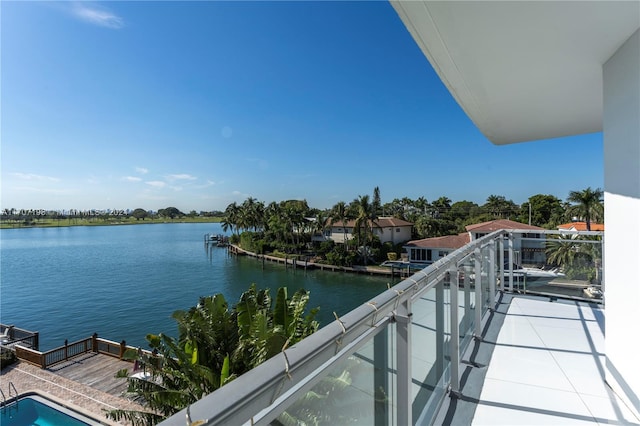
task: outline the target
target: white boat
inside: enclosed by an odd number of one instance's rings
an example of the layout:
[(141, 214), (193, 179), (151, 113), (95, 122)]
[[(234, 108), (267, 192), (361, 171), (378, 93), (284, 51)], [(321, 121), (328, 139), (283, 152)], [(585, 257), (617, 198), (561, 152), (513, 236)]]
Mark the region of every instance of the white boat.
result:
[(590, 298), (601, 298), (603, 297), (603, 293), (601, 289), (595, 286), (589, 286), (585, 288), (584, 287), (583, 291), (586, 296)]
[(527, 279), (551, 279), (558, 278), (566, 276), (556, 268), (548, 270), (537, 268), (526, 267), (522, 267), (518, 269), (514, 269), (514, 273), (519, 274), (526, 275)]

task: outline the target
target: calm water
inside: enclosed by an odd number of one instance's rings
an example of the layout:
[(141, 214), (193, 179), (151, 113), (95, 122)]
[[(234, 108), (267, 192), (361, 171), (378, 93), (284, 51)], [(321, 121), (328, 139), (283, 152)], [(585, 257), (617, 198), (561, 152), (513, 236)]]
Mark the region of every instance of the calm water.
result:
[(228, 256), (225, 248), (215, 248), (210, 257), (204, 249), (203, 238), (204, 233), (223, 233), (219, 224), (152, 224), (148, 225), (14, 229), (0, 230), (0, 322), (40, 332), (40, 350), (46, 350), (60, 345), (67, 339), (71, 342), (96, 332), (102, 337), (115, 341), (126, 340), (128, 344), (146, 347), (144, 336), (148, 333), (164, 333), (176, 336), (176, 327), (171, 315), (177, 309), (187, 309), (196, 304), (200, 296), (222, 293), (232, 305), (252, 282), (260, 288), (271, 288), (274, 296), (278, 287), (287, 285), (290, 296), (298, 287), (311, 291), (310, 307), (320, 306), (319, 320), (323, 326), (333, 320), (333, 310), (342, 315), (386, 289), (388, 278), (318, 271), (286, 270), (282, 265), (266, 263), (263, 270), (261, 262), (251, 258)]

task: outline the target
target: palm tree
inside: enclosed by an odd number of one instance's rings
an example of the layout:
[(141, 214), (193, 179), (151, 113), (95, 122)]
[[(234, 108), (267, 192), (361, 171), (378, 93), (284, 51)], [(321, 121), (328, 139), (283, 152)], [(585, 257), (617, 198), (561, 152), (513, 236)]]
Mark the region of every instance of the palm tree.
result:
[(421, 215), (426, 215), (429, 204), (426, 198), (422, 196), (421, 196), (414, 201), (414, 205), (416, 209), (421, 210), (419, 211), (423, 214)]
[(374, 189), (373, 194), (372, 207), (373, 213), (377, 216), (381, 213), (381, 209), (382, 207), (380, 195), (380, 190), (378, 186), (377, 185)]
[(367, 247), (369, 240), (369, 229), (371, 226), (371, 236), (373, 232), (374, 221), (375, 215), (373, 211), (373, 204), (370, 203), (368, 194), (363, 196), (359, 196), (355, 201), (358, 211), (354, 226), (354, 231), (357, 230), (358, 240), (358, 246), (362, 246), (362, 257), (363, 255), (365, 266), (367, 263), (368, 254)]
[(234, 203), (229, 204), (225, 210), (225, 216), (222, 222), (222, 228), (225, 232), (230, 229), (234, 232), (238, 233), (238, 224), (240, 212), (240, 209), (236, 202), (232, 202)]
[(242, 210), (243, 228), (248, 229), (252, 229), (256, 231), (264, 226), (264, 203), (257, 201), (254, 197), (249, 197), (243, 202), (242, 206)]
[(546, 242), (546, 247), (545, 251), (547, 258), (547, 263), (550, 264), (565, 267), (572, 263), (577, 251), (576, 243), (572, 240), (566, 239), (561, 235), (553, 237)]
[(602, 203), (603, 199), (603, 191), (599, 188), (592, 190), (589, 186), (587, 189), (580, 191), (570, 191), (567, 201), (574, 204), (569, 209), (569, 213), (573, 216), (583, 219), (586, 223), (587, 230), (591, 231), (591, 220), (599, 220), (603, 218), (604, 208)]
[(330, 219), (327, 211), (319, 211), (316, 213), (314, 225), (312, 231), (317, 232), (324, 236), (324, 234)]
[(341, 223), (343, 230), (343, 243), (346, 244), (346, 236), (347, 234), (346, 229), (348, 217), (347, 207), (345, 201), (341, 201), (335, 204), (331, 211), (331, 216), (330, 220), (332, 225), (336, 223)]
[(482, 206), (485, 211), (491, 214), (494, 218), (498, 217), (501, 218), (506, 217), (508, 218), (518, 210), (518, 206), (512, 201), (507, 199), (503, 196), (494, 195), (490, 195), (487, 199), (485, 204)]

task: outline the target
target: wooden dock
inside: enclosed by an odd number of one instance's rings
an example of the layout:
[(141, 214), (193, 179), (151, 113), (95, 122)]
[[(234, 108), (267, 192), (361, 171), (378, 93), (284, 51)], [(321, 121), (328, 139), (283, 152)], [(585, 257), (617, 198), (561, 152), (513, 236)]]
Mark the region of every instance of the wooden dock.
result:
[(349, 267), (318, 263), (298, 259), (294, 257), (289, 258), (285, 258), (267, 255), (259, 254), (245, 250), (236, 245), (230, 244), (228, 250), (230, 254), (253, 257), (263, 262), (270, 262), (283, 264), (287, 268), (307, 270), (308, 269), (319, 269), (325, 271), (355, 273), (360, 274), (388, 276), (392, 277), (396, 276), (401, 278), (409, 276), (415, 272), (408, 269), (408, 268), (372, 266), (357, 266)]
[(121, 396), (127, 387), (127, 380), (123, 378), (115, 378), (116, 373), (123, 369), (133, 370), (133, 362), (119, 360), (118, 358), (98, 353), (88, 353), (75, 357), (67, 361), (53, 365), (46, 370), (64, 378), (89, 386), (94, 389), (116, 396)]

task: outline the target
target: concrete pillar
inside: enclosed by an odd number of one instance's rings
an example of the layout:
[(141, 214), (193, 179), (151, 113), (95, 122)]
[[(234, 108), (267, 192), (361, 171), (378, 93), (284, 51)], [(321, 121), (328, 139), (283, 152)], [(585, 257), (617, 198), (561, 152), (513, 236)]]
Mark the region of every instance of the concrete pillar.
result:
[(640, 29), (633, 34), (603, 66), (603, 106), (605, 217), (605, 242), (604, 265), (606, 269), (605, 297), (606, 315), (606, 353), (607, 381), (615, 392), (640, 412), (640, 370), (637, 365), (637, 351), (629, 349), (636, 346), (637, 333), (630, 332), (640, 321), (640, 214)]

